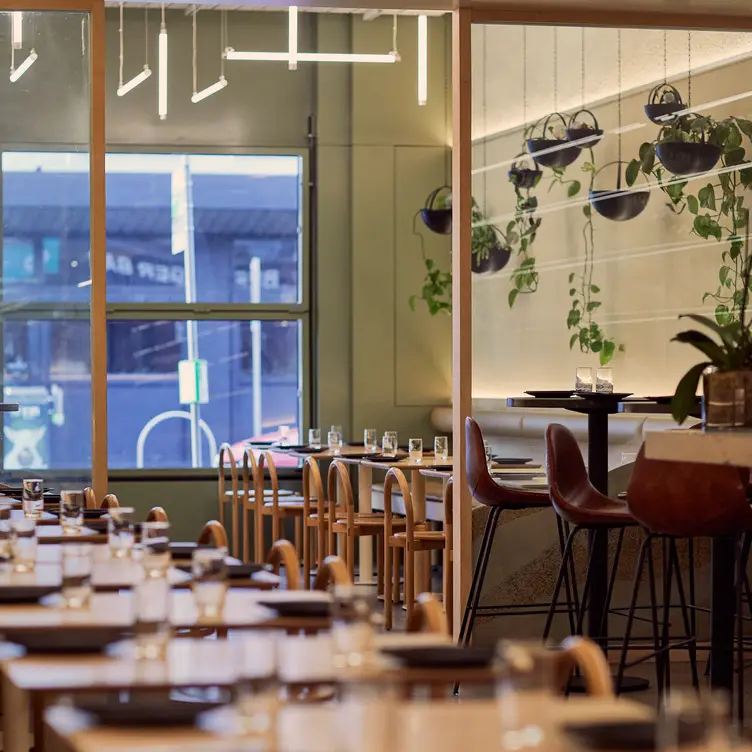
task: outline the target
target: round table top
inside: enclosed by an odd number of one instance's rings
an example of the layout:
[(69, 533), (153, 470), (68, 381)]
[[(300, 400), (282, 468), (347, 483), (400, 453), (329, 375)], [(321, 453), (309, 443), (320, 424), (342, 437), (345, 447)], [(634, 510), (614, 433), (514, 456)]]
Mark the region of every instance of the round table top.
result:
[(20, 407), (19, 403), (4, 403), (0, 402), (0, 412), (15, 412), (19, 411)]
[(597, 412), (611, 414), (619, 411), (619, 401), (615, 398), (575, 396), (569, 397), (545, 398), (527, 396), (506, 398), (507, 407), (552, 409), (557, 408), (583, 413), (593, 413)]

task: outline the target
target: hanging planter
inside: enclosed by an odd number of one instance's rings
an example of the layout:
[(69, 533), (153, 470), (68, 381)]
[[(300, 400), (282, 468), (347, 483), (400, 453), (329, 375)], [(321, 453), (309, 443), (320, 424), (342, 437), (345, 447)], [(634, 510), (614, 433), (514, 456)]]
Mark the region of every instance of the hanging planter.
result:
[[(427, 198), (425, 207), (420, 210), (421, 218), (428, 229), (438, 234), (450, 234), (452, 229), (451, 190), (449, 186), (443, 185), (431, 192)], [(449, 193), (445, 196), (440, 196), (441, 192), (446, 190)]]
[[(578, 157), (581, 151), (579, 147), (570, 145), (565, 136), (567, 125), (565, 118), (561, 113), (554, 112), (537, 122), (531, 129), (531, 134), (539, 133), (527, 140), (527, 147), (530, 154), (538, 165), (551, 168), (563, 168), (573, 163)], [(561, 126), (558, 131), (549, 123), (553, 117), (561, 121)]]
[(497, 241), (494, 245), (482, 251), (472, 253), (472, 264), (471, 269), (474, 274), (493, 274), (504, 268), (508, 263), (510, 259), (512, 251), (509, 247), (504, 247)]
[(626, 221), (636, 218), (646, 207), (650, 197), (650, 189), (636, 191), (632, 189), (622, 189), (622, 166), (625, 162), (615, 161), (606, 164), (597, 171), (594, 177), (606, 167), (616, 164), (618, 168), (616, 187), (614, 190), (599, 190), (591, 189), (589, 195), (591, 206), (602, 216), (613, 221)]
[(706, 172), (714, 168), (720, 159), (722, 152), (722, 146), (718, 141), (720, 136), (716, 132), (716, 124), (708, 117), (698, 116), (692, 112), (678, 117), (661, 129), (656, 147), (656, 156), (664, 167), (675, 175), (682, 176)]
[[(572, 115), (566, 130), (566, 139), (570, 142), (576, 141), (583, 142), (584, 138), (588, 140), (577, 145), (581, 147), (591, 148), (600, 141), (603, 135), (603, 130), (599, 128), (597, 119), (591, 111), (586, 109), (582, 109)], [(588, 125), (586, 122), (578, 121), (578, 117), (583, 114), (589, 116), (592, 121), (592, 125)]]
[(686, 109), (679, 92), (675, 87), (665, 82), (655, 86), (651, 91), (649, 95), (649, 101), (644, 107), (645, 114), (651, 122), (660, 125), (664, 125), (675, 119), (677, 113)]
[[(517, 187), (523, 189), (528, 190), (535, 187), (538, 183), (542, 175), (542, 171), (536, 168), (524, 167), (525, 162), (519, 163), (515, 161), (508, 172), (508, 177), (510, 182)], [(523, 153), (517, 155), (517, 158), (528, 155)]]

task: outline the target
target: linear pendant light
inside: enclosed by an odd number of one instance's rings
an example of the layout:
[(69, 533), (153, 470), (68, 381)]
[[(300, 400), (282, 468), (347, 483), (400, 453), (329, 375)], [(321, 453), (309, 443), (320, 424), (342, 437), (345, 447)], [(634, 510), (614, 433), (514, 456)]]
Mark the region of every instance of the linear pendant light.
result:
[(221, 74), (218, 81), (202, 90), (198, 92), (193, 93), (191, 99), (192, 103), (197, 103), (203, 100), (227, 86), (227, 79)]
[(11, 15), (12, 27), (12, 45), (13, 49), (21, 49), (23, 46), (23, 12), (19, 11), (13, 11)]
[(168, 41), (165, 20), (165, 6), (163, 2), (161, 10), (162, 14), (160, 30), (158, 38), (158, 115), (161, 120), (167, 119), (167, 73), (168, 51)]
[(418, 80), (417, 84), (418, 100), (419, 107), (426, 105), (428, 92), (428, 20), (426, 15), (418, 15)]
[(193, 66), (193, 93), (191, 97), (191, 102), (196, 103), (200, 102), (212, 95), (225, 88), (228, 83), (224, 74), (224, 63), (225, 57), (223, 53), (226, 46), (226, 11), (221, 11), (220, 30), (220, 71), (219, 80), (200, 91), (197, 90), (197, 23), (196, 19), (198, 10), (195, 4), (192, 6), (193, 24), (192, 28), (193, 38), (193, 56), (192, 60)]
[(123, 4), (121, 1), (120, 8), (119, 43), (120, 45), (119, 56), (119, 84), (117, 90), (117, 94), (120, 98), (134, 89), (149, 78), (152, 72), (148, 63), (148, 7), (145, 11), (145, 63), (141, 72), (126, 82), (123, 81), (124, 54), (124, 35), (123, 12)]
[(290, 6), (289, 10), (288, 29), (288, 47), (289, 55), (288, 64), (289, 70), (297, 70), (298, 40), (298, 6)]
[(38, 59), (38, 55), (33, 48), (24, 61), (16, 68), (12, 67), (9, 78), (10, 82), (14, 83), (18, 81), (21, 77), (33, 64)]

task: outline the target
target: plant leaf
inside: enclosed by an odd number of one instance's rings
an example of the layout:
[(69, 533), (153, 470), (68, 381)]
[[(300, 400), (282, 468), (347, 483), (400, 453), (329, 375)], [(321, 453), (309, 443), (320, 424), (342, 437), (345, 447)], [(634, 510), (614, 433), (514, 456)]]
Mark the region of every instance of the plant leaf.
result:
[(711, 363), (703, 362), (694, 366), (688, 370), (678, 383), (673, 397), (671, 403), (671, 413), (675, 420), (680, 424), (684, 422), (695, 406), (697, 388), (702, 374), (705, 369)]
[(719, 367), (723, 367), (727, 365), (729, 360), (728, 354), (721, 346), (706, 335), (695, 330), (687, 330), (678, 333), (670, 340), (692, 345), (703, 353), (715, 365)]
[(626, 169), (625, 174), (626, 182), (629, 187), (633, 186), (636, 180), (639, 173), (640, 167), (640, 161), (636, 159), (632, 159), (629, 163)]
[(578, 333), (574, 333), (570, 338), (569, 345), (569, 349), (571, 350), (578, 339)]
[(568, 185), (567, 194), (568, 197), (572, 197), (576, 195), (580, 191), (581, 187), (581, 183), (575, 179)]
[(573, 282), (575, 275), (575, 273), (573, 272), (569, 274), (568, 280), (570, 284)]
[(613, 358), (615, 353), (615, 342), (612, 340), (605, 340), (599, 356), (600, 364), (603, 366), (607, 365)]
[(510, 308), (512, 308), (517, 297), (520, 289), (515, 288), (510, 291), (508, 297), (508, 304)]
[(696, 215), (698, 213), (699, 207), (698, 200), (695, 196), (690, 194), (686, 196), (687, 205), (689, 212)]

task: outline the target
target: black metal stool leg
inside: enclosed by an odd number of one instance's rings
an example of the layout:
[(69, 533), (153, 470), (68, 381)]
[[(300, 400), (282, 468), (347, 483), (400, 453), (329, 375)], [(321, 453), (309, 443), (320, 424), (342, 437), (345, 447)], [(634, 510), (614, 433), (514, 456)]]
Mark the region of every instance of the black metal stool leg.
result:
[(582, 593), (582, 598), (578, 615), (577, 628), (576, 635), (582, 635), (584, 616), (588, 606), (588, 599), (590, 592), (590, 586), (592, 577), (593, 565), (592, 546), (593, 542), (592, 535), (588, 555), (588, 564), (586, 572), (586, 577)]
[(663, 581), (664, 582), (663, 595), (663, 615), (661, 645), (661, 660), (665, 677), (665, 690), (670, 692), (671, 686), (671, 669), (669, 657), (669, 650), (666, 649), (669, 643), (670, 615), (672, 582), (673, 578), (669, 558), (667, 544), (667, 540), (662, 538), (662, 547)]
[[(579, 612), (580, 603), (577, 580), (576, 565), (575, 565), (573, 549), (571, 549), (568, 558), (568, 568), (565, 573), (566, 581), (570, 581), (573, 595), (574, 613), (575, 614)], [(568, 537), (570, 533), (570, 525), (567, 521), (562, 521), (562, 526), (566, 537)]]
[[(746, 576), (746, 565), (745, 546), (746, 541), (737, 541), (736, 550), (736, 616), (737, 638), (737, 678), (736, 682), (737, 698), (737, 718), (739, 730), (743, 729), (744, 713), (744, 649), (743, 608), (743, 595)], [(749, 547), (747, 547), (746, 555), (749, 556)]]
[(600, 630), (600, 634), (605, 634), (609, 633), (605, 629), (608, 616), (617, 574), (618, 566), (625, 532), (625, 528), (621, 528), (618, 533), (616, 549), (615, 549), (610, 578), (607, 590), (605, 604), (601, 621)]
[(653, 647), (655, 654), (656, 682), (659, 704), (664, 690), (664, 676), (662, 671), (658, 653), (660, 647), (659, 622), (657, 600), (655, 581), (655, 571), (653, 555), (653, 537), (651, 536), (648, 552), (648, 569), (651, 615), (653, 638)]
[(552, 624), (558, 600), (559, 595), (568, 564), (568, 557), (572, 549), (572, 544), (575, 537), (582, 528), (575, 526), (567, 537), (564, 553), (553, 592), (550, 606), (545, 625), (542, 639), (544, 642), (548, 638)]
[(676, 539), (672, 538), (670, 542), (670, 555), (672, 560), (677, 582), (677, 591), (685, 633), (686, 637), (691, 640), (687, 646), (691, 669), (693, 687), (699, 691), (699, 678), (697, 668), (697, 656), (696, 635), (691, 629), (691, 622), (689, 616), (680, 566), (677, 548)]
[[(578, 603), (572, 600), (572, 590), (570, 582), (569, 569), (569, 565), (565, 571), (565, 578), (564, 582), (567, 601), (570, 606), (568, 610), (568, 617), (570, 625), (570, 634), (575, 635), (575, 613), (578, 609)], [(562, 558), (562, 562), (566, 560), (564, 558), (565, 540), (563, 525), (561, 518), (557, 514), (556, 516), (560, 553)]]

